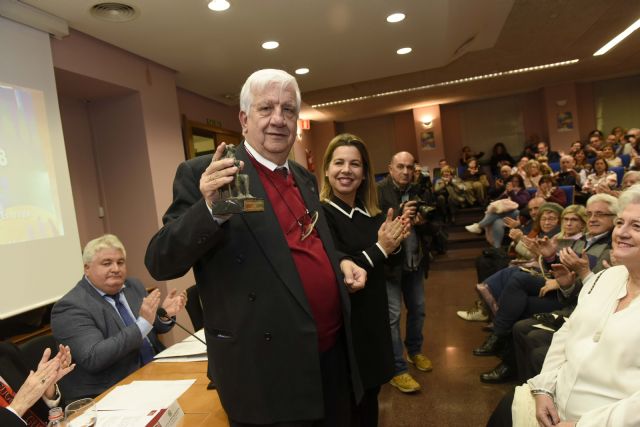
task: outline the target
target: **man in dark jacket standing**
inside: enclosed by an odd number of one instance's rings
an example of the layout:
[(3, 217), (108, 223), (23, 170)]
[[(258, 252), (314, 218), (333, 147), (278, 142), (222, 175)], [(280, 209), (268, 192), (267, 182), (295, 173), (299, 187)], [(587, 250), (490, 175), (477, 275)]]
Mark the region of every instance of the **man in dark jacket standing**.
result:
[[(403, 215), (411, 220), (412, 224), (410, 236), (402, 242), (403, 256), (399, 257), (400, 262), (388, 269), (387, 280), (387, 290), (389, 302), (389, 313), (394, 355), (395, 374), (390, 383), (402, 392), (409, 393), (420, 390), (420, 385), (408, 372), (407, 361), (422, 371), (432, 371), (432, 362), (422, 353), (423, 335), (422, 331), (425, 317), (424, 279), (429, 260), (429, 253), (426, 249), (421, 230), (425, 223), (425, 218), (420, 214), (419, 203), (411, 185), (415, 164), (414, 156), (407, 152), (399, 152), (393, 156), (389, 165), (389, 175), (377, 185), (380, 207), (384, 213), (390, 208), (394, 209), (395, 216)], [(400, 331), (400, 316), (403, 297), (407, 312), (405, 345), (407, 350), (407, 359), (403, 357), (404, 349)]]
[[(245, 141), (235, 149), (235, 158), (224, 157), (225, 144), (220, 144), (214, 154), (189, 160), (179, 165), (174, 184), (174, 198), (163, 219), (164, 227), (151, 239), (144, 262), (155, 279), (164, 280), (180, 277), (193, 268), (203, 307), (209, 366), (231, 426), (265, 425), (282, 426), (348, 426), (352, 391), (357, 401), (362, 396), (362, 389), (353, 353), (349, 321), (350, 311), (348, 292), (363, 288), (367, 273), (336, 252), (320, 205), (315, 176), (287, 157), (296, 138), (296, 126), (300, 105), (300, 92), (295, 78), (282, 70), (259, 70), (248, 78), (241, 91), (239, 117)], [(251, 184), (252, 208), (239, 213), (220, 215), (213, 213), (213, 207), (225, 198), (219, 192), (233, 182), (240, 168)]]

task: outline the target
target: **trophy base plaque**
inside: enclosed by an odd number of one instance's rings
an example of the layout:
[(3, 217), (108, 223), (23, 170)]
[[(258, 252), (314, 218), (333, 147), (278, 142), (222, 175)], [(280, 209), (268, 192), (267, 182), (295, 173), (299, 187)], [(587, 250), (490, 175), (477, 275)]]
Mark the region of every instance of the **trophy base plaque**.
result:
[(214, 202), (212, 206), (212, 214), (217, 215), (223, 215), (236, 214), (244, 212), (260, 212), (264, 211), (264, 200), (256, 198), (250, 197), (248, 198), (231, 198)]

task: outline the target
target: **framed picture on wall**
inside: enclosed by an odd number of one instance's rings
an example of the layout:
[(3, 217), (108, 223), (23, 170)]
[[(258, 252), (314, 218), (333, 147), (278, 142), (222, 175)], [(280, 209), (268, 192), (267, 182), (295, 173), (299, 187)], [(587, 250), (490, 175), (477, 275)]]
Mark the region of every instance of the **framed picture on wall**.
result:
[(572, 130), (574, 127), (573, 121), (572, 112), (557, 113), (557, 129), (559, 132)]
[(200, 123), (189, 120), (183, 114), (183, 138), (185, 157), (187, 159), (193, 158), (199, 156), (213, 153), (218, 144), (224, 142), (228, 144), (238, 145), (242, 142), (243, 138), (241, 134), (237, 132)]
[(420, 145), (423, 151), (424, 150), (434, 150), (436, 146), (435, 136), (433, 131), (424, 131), (420, 133)]

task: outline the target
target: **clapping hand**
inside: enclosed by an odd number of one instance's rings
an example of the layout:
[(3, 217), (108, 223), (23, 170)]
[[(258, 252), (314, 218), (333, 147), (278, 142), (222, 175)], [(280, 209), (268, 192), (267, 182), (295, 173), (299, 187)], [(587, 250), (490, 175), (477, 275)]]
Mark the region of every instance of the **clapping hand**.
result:
[(162, 304), (162, 308), (166, 311), (168, 317), (173, 317), (180, 311), (185, 307), (187, 299), (186, 292), (185, 290), (178, 294), (177, 289), (172, 289), (165, 299)]
[(52, 349), (46, 348), (35, 372), (31, 371), (24, 383), (16, 393), (10, 407), (21, 417), (41, 398), (44, 396), (52, 400), (55, 396), (55, 384), (63, 377), (75, 368), (75, 364), (71, 364), (71, 354), (68, 346), (64, 346), (60, 345), (58, 354), (54, 358), (50, 359)]
[(559, 283), (557, 280), (553, 279), (549, 279), (545, 281), (545, 285), (540, 289), (539, 293), (539, 297), (541, 298), (545, 296), (548, 292), (559, 289)]
[[(514, 228), (509, 231), (509, 238), (513, 241), (517, 243), (524, 235), (523, 231), (522, 230), (517, 228)], [(507, 220), (507, 217), (503, 218)]]
[(574, 284), (576, 277), (576, 273), (568, 269), (566, 265), (562, 264), (552, 264), (551, 267), (554, 274), (555, 280), (559, 287), (563, 289), (570, 288)]
[(520, 240), (526, 248), (536, 256), (540, 255), (540, 250), (539, 245), (537, 241), (537, 239), (528, 237), (529, 236), (522, 236)]
[(160, 293), (159, 289), (154, 289), (148, 296), (143, 299), (140, 309), (139, 315), (152, 325), (153, 325), (156, 317), (157, 310), (159, 306), (160, 302)]
[(556, 254), (558, 247), (557, 240), (554, 238), (550, 239), (546, 236), (536, 239), (536, 242), (539, 254), (546, 258), (552, 256)]
[(576, 273), (577, 276), (582, 279), (586, 278), (590, 272), (589, 258), (586, 252), (587, 251), (583, 251), (579, 257), (571, 248), (566, 248), (561, 250), (559, 254), (561, 263), (567, 267), (567, 268)]
[(505, 225), (506, 226), (511, 229), (515, 229), (521, 225), (520, 221), (517, 219), (512, 218), (507, 216), (503, 217), (505, 218), (502, 218)]
[(410, 226), (406, 220), (400, 217), (393, 218), (393, 210), (391, 207), (387, 213), (386, 220), (381, 226), (378, 231), (378, 243), (383, 249), (387, 255), (392, 253), (409, 234)]
[[(44, 396), (51, 400), (55, 397), (55, 385), (58, 381), (75, 368), (75, 364), (72, 364), (71, 352), (69, 346), (59, 345), (58, 353), (53, 360), (57, 359), (59, 363), (59, 369), (57, 370), (53, 384), (45, 391)], [(43, 355), (38, 365), (37, 370), (44, 369), (46, 364), (49, 360), (52, 352), (50, 348), (46, 348), (43, 353)]]

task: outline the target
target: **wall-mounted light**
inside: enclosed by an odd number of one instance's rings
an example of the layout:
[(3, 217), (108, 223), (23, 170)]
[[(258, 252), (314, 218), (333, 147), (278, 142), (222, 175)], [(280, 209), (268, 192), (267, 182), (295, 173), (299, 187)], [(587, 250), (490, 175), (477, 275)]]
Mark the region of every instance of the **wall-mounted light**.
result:
[(565, 99), (559, 99), (561, 100), (556, 100), (555, 102), (558, 107), (563, 107), (567, 105), (567, 100)]
[(428, 128), (432, 127), (433, 123), (433, 117), (431, 116), (424, 116), (421, 118), (421, 122), (423, 126), (423, 127)]

